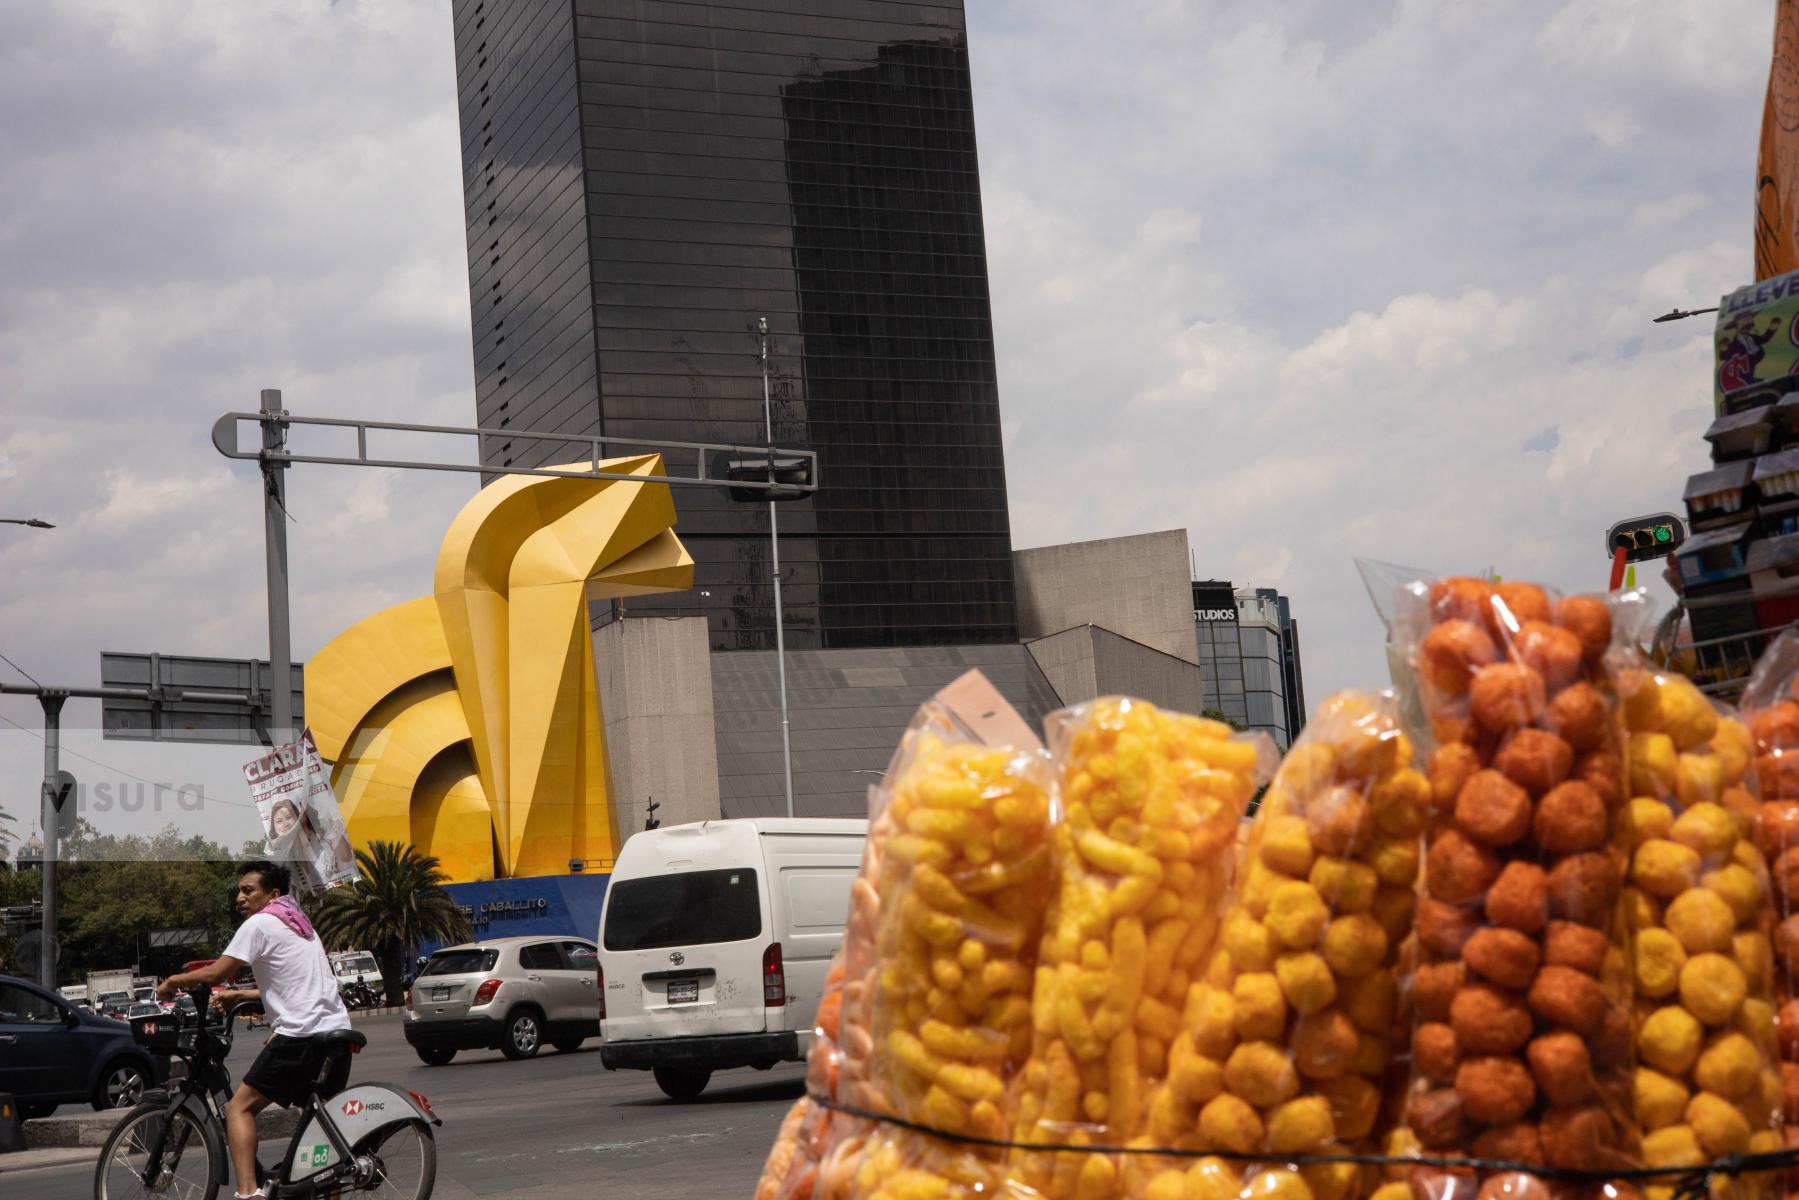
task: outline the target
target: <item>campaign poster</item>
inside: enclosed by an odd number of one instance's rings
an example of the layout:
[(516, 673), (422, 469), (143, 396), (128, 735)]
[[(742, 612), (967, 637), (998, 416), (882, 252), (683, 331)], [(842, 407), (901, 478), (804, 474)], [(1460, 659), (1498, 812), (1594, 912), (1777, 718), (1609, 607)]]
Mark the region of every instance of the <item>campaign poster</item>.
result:
[(359, 874), (339, 807), (330, 788), (328, 773), (308, 729), (295, 742), (279, 747), (245, 765), (244, 774), (263, 830), (270, 860), (287, 863), (310, 891), (318, 892), (356, 880)]
[(1716, 362), (1714, 396), (1715, 414), (1726, 413), (1726, 396), (1743, 388), (1776, 380), (1799, 372), (1799, 270), (1739, 289), (1720, 299), (1715, 336)]

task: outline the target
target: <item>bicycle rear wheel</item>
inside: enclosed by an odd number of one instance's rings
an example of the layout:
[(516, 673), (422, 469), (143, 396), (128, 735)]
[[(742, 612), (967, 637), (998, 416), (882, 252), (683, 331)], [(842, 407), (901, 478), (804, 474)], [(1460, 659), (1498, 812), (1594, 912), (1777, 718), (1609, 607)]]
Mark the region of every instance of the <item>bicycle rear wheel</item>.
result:
[(374, 1160), (375, 1176), (364, 1190), (367, 1194), (390, 1200), (428, 1200), (434, 1186), (436, 1163), (435, 1141), (429, 1126), (423, 1120), (383, 1127), (358, 1143), (352, 1150), (356, 1157), (368, 1156)]
[[(197, 1120), (185, 1107), (170, 1114), (164, 1106), (143, 1105), (131, 1111), (117, 1126), (105, 1144), (96, 1169), (94, 1192), (96, 1200), (120, 1200), (151, 1196), (177, 1197), (181, 1200), (214, 1200), (226, 1175), (226, 1150), (217, 1130)], [(146, 1181), (145, 1176), (152, 1153), (160, 1145), (161, 1155), (158, 1175)]]

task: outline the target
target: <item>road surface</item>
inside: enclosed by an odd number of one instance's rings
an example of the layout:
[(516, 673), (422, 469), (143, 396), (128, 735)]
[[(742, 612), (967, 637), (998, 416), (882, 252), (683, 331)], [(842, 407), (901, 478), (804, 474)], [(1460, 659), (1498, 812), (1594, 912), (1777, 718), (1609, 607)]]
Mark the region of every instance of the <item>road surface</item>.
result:
[[(743, 1070), (719, 1073), (699, 1100), (681, 1105), (665, 1099), (646, 1072), (605, 1072), (600, 1063), (597, 1038), (571, 1056), (547, 1049), (532, 1061), (510, 1062), (496, 1052), (462, 1052), (446, 1067), (426, 1068), (406, 1045), (397, 1014), (358, 1021), (371, 1043), (357, 1059), (351, 1079), (388, 1081), (425, 1094), (445, 1124), (437, 1131), (439, 1164), (435, 1196), (450, 1200), (468, 1197), (575, 1198), (590, 1200), (604, 1189), (633, 1200), (748, 1200), (783, 1114), (803, 1090), (803, 1064), (782, 1065), (769, 1072)], [(92, 1195), (93, 1161), (6, 1174), (0, 1191), (34, 1200), (71, 1200)], [(231, 1059), (234, 1077), (241, 1076), (259, 1045), (258, 1037), (241, 1033)], [(276, 1157), (272, 1145), (264, 1143), (264, 1163)], [(219, 1194), (231, 1196), (229, 1179)]]

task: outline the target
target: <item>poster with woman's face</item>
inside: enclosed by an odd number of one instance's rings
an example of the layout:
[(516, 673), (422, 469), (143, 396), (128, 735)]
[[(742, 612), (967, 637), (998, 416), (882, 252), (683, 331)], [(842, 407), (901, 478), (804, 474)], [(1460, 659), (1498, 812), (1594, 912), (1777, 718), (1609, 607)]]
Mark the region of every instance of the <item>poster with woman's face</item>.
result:
[(293, 865), (299, 878), (310, 890), (317, 891), (354, 880), (358, 876), (352, 848), (325, 769), (308, 731), (294, 744), (280, 748), (246, 767), (246, 776), (258, 809), (270, 857)]
[(296, 839), (295, 835), (301, 824), (300, 816), (294, 803), (286, 799), (280, 799), (271, 804), (266, 831), (269, 848), (278, 850), (291, 847)]

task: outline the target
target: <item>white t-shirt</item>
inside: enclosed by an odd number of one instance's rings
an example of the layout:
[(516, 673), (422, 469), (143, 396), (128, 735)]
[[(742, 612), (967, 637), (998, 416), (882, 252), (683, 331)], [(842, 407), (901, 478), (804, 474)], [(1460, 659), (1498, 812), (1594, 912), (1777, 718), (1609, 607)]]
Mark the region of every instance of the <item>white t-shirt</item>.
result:
[(302, 938), (273, 914), (257, 913), (245, 920), (223, 954), (250, 965), (274, 1034), (302, 1037), (337, 1029), (349, 1029), (351, 1024), (321, 940)]

